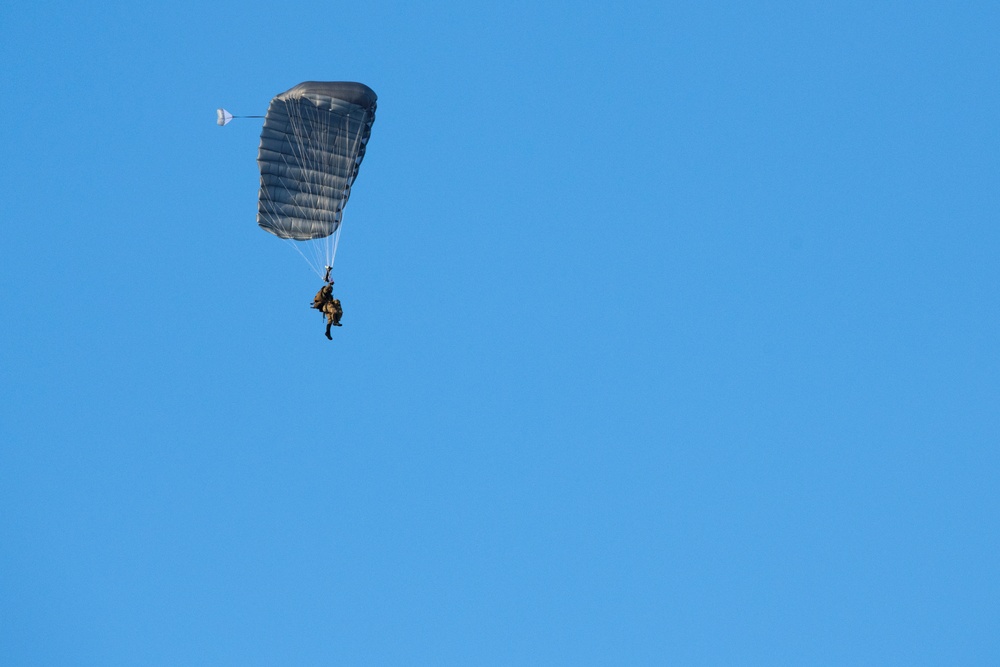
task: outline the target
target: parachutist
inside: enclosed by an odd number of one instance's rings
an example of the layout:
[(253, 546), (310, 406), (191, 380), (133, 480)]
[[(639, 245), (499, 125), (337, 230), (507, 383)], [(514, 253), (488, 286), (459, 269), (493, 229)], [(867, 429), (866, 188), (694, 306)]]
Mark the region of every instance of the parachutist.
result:
[(330, 333), (331, 326), (342, 326), (340, 322), (343, 312), (340, 301), (334, 297), (332, 293), (333, 287), (332, 280), (320, 289), (315, 296), (311, 307), (320, 311), (326, 318), (327, 322), (325, 335), (328, 339), (332, 340)]

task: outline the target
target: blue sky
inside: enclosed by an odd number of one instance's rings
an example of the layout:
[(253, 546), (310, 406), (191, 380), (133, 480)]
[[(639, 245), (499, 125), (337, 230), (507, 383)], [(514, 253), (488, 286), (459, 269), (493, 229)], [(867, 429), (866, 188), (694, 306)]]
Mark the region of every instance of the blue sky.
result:
[[(991, 3), (773, 2), (508, 3), (504, 5), (220, 1), (211, 3), (15, 3), (0, 9), (5, 200), (0, 265), (0, 662), (11, 665), (696, 664), (997, 664), (999, 407), (998, 104), (1000, 10)], [(372, 139), (347, 211), (334, 275), (346, 315), (331, 343), (309, 302), (320, 283), (297, 254), (255, 225), (259, 119), (215, 125), (215, 108), (261, 115), (271, 97), (304, 80), (362, 80), (380, 95)]]

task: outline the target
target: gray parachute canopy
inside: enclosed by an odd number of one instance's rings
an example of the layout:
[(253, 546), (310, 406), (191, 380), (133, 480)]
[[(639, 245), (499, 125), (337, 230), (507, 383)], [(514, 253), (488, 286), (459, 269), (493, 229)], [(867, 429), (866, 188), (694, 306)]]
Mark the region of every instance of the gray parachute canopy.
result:
[(263, 229), (282, 238), (302, 241), (327, 237), (339, 230), (343, 213), (365, 152), (375, 115), (377, 95), (365, 84), (350, 82), (310, 82), (302, 83), (273, 98), (266, 114), (261, 135), (258, 159), (261, 176), (257, 221)]

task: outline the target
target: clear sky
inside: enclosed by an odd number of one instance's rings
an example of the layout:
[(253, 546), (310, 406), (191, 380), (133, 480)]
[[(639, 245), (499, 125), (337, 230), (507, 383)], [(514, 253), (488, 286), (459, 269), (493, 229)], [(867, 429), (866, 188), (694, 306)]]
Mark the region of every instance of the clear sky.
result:
[[(4, 202), (0, 265), (0, 663), (7, 665), (444, 665), (997, 664), (1000, 660), (1000, 499), (1000, 360), (998, 4), (941, 2), (507, 2), (54, 2), (3, 3), (0, 30)], [(334, 276), (346, 315), (331, 343), (309, 302), (321, 283), (292, 248), (256, 227), (258, 119), (215, 125), (215, 108), (262, 115), (271, 97), (304, 80), (361, 80), (380, 95), (373, 135), (346, 214)]]

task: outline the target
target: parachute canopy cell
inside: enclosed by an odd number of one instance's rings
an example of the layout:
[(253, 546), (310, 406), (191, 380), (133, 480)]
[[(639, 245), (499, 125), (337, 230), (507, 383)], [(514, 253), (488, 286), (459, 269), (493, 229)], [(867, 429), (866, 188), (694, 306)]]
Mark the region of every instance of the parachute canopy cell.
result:
[(261, 174), (257, 221), (263, 229), (282, 238), (303, 241), (328, 237), (339, 229), (344, 209), (364, 155), (374, 120), (377, 96), (373, 90), (364, 84), (351, 82), (303, 82), (273, 98), (265, 115), (257, 160)]

